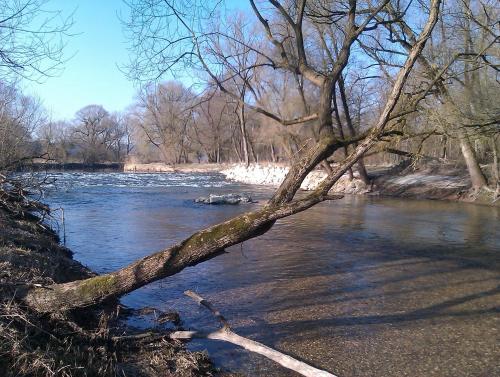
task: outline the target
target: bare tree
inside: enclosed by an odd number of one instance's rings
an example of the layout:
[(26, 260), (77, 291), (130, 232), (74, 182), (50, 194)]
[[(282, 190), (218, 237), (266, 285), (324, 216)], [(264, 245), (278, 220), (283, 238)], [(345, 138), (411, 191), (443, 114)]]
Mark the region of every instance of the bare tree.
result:
[(64, 121), (59, 121), (55, 122), (49, 121), (41, 126), (36, 133), (37, 139), (41, 144), (43, 154), (47, 160), (53, 160), (59, 162), (66, 162), (70, 154), (70, 150), (72, 145), (71, 134), (71, 123)]
[(32, 80), (40, 80), (45, 77), (57, 74), (64, 64), (64, 51), (65, 39), (72, 25), (72, 17), (66, 17), (59, 11), (50, 9), (48, 0), (5, 0), (0, 3), (0, 76), (5, 80), (8, 76), (17, 80), (20, 77)]
[(188, 89), (178, 82), (171, 81), (156, 85), (148, 85), (143, 88), (140, 95), (140, 104), (139, 102), (141, 120), (138, 124), (151, 144), (158, 148), (165, 163), (176, 163), (188, 162), (191, 143), (188, 132), (191, 127), (193, 119), (193, 114), (192, 105), (194, 98), (194, 94)]
[(233, 105), (227, 101), (227, 98), (219, 93), (211, 93), (209, 92), (201, 99), (200, 103), (195, 109), (195, 120), (193, 124), (193, 128), (194, 138), (198, 144), (201, 154), (204, 154), (209, 162), (221, 163), (226, 155), (231, 149), (231, 127), (235, 121), (235, 115), (233, 110), (232, 112)]
[[(284, 124), (291, 124), (315, 118), (319, 124), (319, 141), (306, 147), (293, 163), (286, 178), (268, 203), (261, 208), (200, 231), (172, 246), (139, 260), (120, 270), (85, 280), (53, 285), (49, 289), (32, 287), (24, 292), (24, 301), (36, 310), (49, 312), (92, 305), (119, 296), (220, 254), (228, 247), (265, 233), (272, 227), (276, 220), (305, 210), (323, 201), (337, 198), (329, 195), (330, 188), (364, 153), (377, 144), (380, 137), (392, 133), (385, 129), (395, 115), (393, 111), (401, 95), (402, 90), (436, 23), (440, 4), (439, 0), (431, 0), (425, 24), (405, 59), (378, 118), (369, 131), (349, 139), (340, 139), (332, 130), (332, 92), (335, 84), (347, 63), (353, 45), (360, 35), (376, 28), (374, 17), (389, 4), (386, 0), (374, 6), (367, 5), (358, 9), (358, 3), (352, 0), (338, 9), (339, 3), (327, 4), (331, 9), (331, 14), (318, 14), (304, 1), (285, 6), (275, 1), (269, 1), (274, 14), (265, 16), (257, 5), (251, 0), (252, 8), (270, 42), (276, 49), (278, 58), (263, 57), (269, 67), (296, 72), (315, 85), (321, 93), (317, 110), (314, 114), (304, 114), (300, 119), (286, 120), (254, 104), (246, 104), (256, 111)], [(165, 71), (174, 63), (196, 64), (204, 69), (217, 83), (220, 90), (232, 95), (211, 69), (203, 45), (207, 40), (185, 20), (186, 3), (159, 2), (132, 2), (132, 31), (135, 24), (144, 34), (137, 34), (144, 48), (139, 51), (140, 59), (148, 59), (148, 67)], [(304, 36), (304, 23), (337, 20), (339, 11), (343, 16), (337, 22), (345, 34), (336, 63), (322, 72), (309, 61)], [(356, 149), (329, 174), (319, 187), (302, 198), (296, 199), (295, 195), (304, 179), (311, 170), (338, 149), (358, 142)], [(182, 41), (182, 48), (177, 45), (170, 46), (178, 55), (163, 55), (160, 66), (155, 66), (160, 40), (164, 51), (168, 50), (170, 41)], [(284, 22), (293, 33), (282, 37), (276, 31)], [(170, 24), (177, 21), (178, 29), (171, 27), (163, 29), (152, 23), (161, 22)], [(175, 39), (171, 34), (168, 39), (153, 32), (180, 33)], [(196, 23), (200, 22), (200, 15), (195, 11)], [(152, 43), (146, 35), (156, 37)]]
[(223, 68), (227, 72), (222, 72), (225, 85), (233, 88), (232, 92), (236, 93), (239, 99), (235, 103), (235, 112), (237, 116), (240, 128), (241, 141), (243, 156), (243, 161), (247, 167), (250, 163), (250, 148), (253, 152), (248, 133), (246, 105), (248, 94), (247, 92), (253, 90), (251, 83), (254, 80), (256, 71), (259, 66), (260, 55), (254, 52), (255, 46), (259, 42), (252, 31), (252, 24), (249, 24), (242, 13), (240, 12), (230, 24), (231, 29), (223, 31), (234, 37), (228, 39), (216, 37), (211, 43), (214, 47), (213, 53), (217, 58)]
[[(117, 152), (117, 161), (128, 158), (134, 149), (133, 134), (134, 120), (130, 113), (125, 113), (123, 114), (115, 114), (113, 115), (116, 126), (114, 133), (115, 134), (114, 139), (115, 149)], [(125, 150), (122, 152), (122, 148)]]
[(76, 114), (76, 123), (73, 132), (73, 137), (81, 149), (82, 158), (85, 163), (94, 163), (102, 161), (105, 157), (106, 152), (109, 146), (109, 136), (113, 126), (108, 112), (101, 105), (88, 105), (81, 109)]
[[(410, 114), (416, 110), (419, 103), (425, 99), (428, 112), (442, 129), (438, 131), (430, 131), (419, 144), (419, 150), (426, 139), (433, 134), (440, 135), (441, 140), (457, 139), (474, 189), (487, 187), (487, 182), (470, 138), (476, 138), (476, 134), (470, 131), (483, 125), (483, 130), (492, 131), (491, 126), (498, 125), (498, 110), (491, 109), (490, 101), (484, 100), (484, 94), (498, 92), (500, 87), (491, 81), (491, 85), (481, 88), (479, 77), (489, 73), (498, 74), (498, 57), (495, 53), (495, 46), (500, 38), (494, 26), (498, 17), (498, 8), (481, 1), (477, 2), (477, 8), (473, 9), (469, 0), (447, 3), (446, 13), (442, 15), (439, 36), (435, 37), (431, 48), (427, 54), (423, 54), (418, 58), (424, 81), (430, 82), (425, 89), (416, 85), (414, 90), (420, 93), (416, 100), (408, 101), (405, 111)], [(403, 51), (409, 51), (416, 40), (416, 32), (407, 20), (401, 19), (396, 22), (384, 22), (384, 26), (390, 33), (390, 45), (403, 47)], [(375, 42), (369, 47), (365, 43), (364, 48), (379, 63), (387, 68), (393, 66), (394, 62), (387, 58), (387, 53), (396, 48)], [(388, 16), (395, 17), (404, 12), (403, 5), (391, 4), (387, 8)], [(480, 32), (475, 41), (471, 29), (472, 22), (477, 22)], [(376, 18), (379, 22), (383, 22), (385, 15), (380, 13)]]
[[(41, 0), (5, 0), (0, 3), (0, 111), (0, 195), (10, 197), (9, 190), (12, 183), (8, 176), (8, 172), (16, 167), (25, 160), (35, 157), (36, 153), (31, 147), (33, 132), (37, 126), (41, 125), (44, 113), (39, 103), (36, 99), (22, 95), (16, 85), (21, 78), (33, 80), (38, 80), (56, 73), (64, 60), (63, 50), (64, 40), (71, 26), (72, 18), (63, 18), (60, 12), (48, 10), (47, 1)], [(23, 190), (21, 182), (17, 182), (15, 186), (20, 188), (16, 191), (22, 195)]]
[(0, 172), (7, 171), (16, 167), (19, 163), (33, 158), (36, 154), (32, 144), (34, 131), (42, 125), (46, 120), (46, 116), (41, 106), (39, 101), (32, 97), (23, 95), (15, 85), (0, 83)]

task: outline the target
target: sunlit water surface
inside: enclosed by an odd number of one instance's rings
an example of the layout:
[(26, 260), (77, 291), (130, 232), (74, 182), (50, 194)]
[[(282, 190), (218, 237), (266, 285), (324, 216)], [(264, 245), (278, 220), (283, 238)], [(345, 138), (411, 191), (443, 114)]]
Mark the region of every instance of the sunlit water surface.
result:
[[(209, 313), (198, 307), (182, 293), (190, 288), (210, 300), (232, 323), (235, 331), (342, 376), (500, 376), (499, 330), (500, 274), (500, 214), (498, 209), (468, 204), (359, 197), (349, 197), (338, 201), (325, 203), (296, 216), (281, 220), (265, 235), (229, 249), (228, 253), (126, 295), (121, 302), (132, 307), (144, 306), (179, 311), (185, 328), (215, 329), (217, 325)], [(101, 274), (124, 266), (136, 259), (175, 243), (199, 229), (260, 205), (272, 194), (269, 188), (229, 183), (219, 174), (195, 174), (55, 173), (56, 183), (45, 192), (45, 199), (52, 207), (64, 207), (67, 246), (75, 252), (75, 258)], [(271, 362), (231, 345), (213, 341), (190, 343), (192, 349), (206, 349), (219, 367), (253, 376), (296, 376)], [(246, 192), (261, 203), (241, 206), (209, 206), (193, 203), (197, 196), (225, 192)], [(131, 324), (142, 326), (152, 323), (136, 319)]]

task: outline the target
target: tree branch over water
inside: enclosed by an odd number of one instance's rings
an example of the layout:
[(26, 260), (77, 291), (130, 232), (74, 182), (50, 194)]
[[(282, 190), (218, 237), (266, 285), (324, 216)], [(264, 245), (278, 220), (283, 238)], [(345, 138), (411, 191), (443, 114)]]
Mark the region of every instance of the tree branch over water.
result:
[[(422, 51), (437, 20), (440, 0), (432, 0), (429, 15), (424, 28), (409, 51), (408, 56), (395, 81), (394, 85), (377, 122), (368, 135), (342, 163), (328, 175), (319, 188), (300, 199), (295, 199), (295, 195), (308, 173), (343, 145), (333, 134), (331, 127), (331, 91), (341, 69), (332, 71), (323, 79), (322, 90), (319, 107), (320, 139), (305, 151), (293, 164), (287, 176), (267, 205), (260, 209), (240, 215), (234, 218), (195, 233), (184, 240), (168, 248), (141, 259), (118, 271), (84, 280), (61, 284), (55, 284), (45, 289), (28, 289), (20, 293), (26, 303), (38, 311), (49, 312), (73, 309), (94, 305), (110, 299), (116, 298), (157, 280), (173, 275), (187, 267), (192, 266), (218, 255), (228, 247), (261, 235), (271, 229), (276, 220), (301, 212), (325, 200), (339, 199), (328, 195), (331, 188), (345, 172), (375, 144), (389, 122), (391, 113), (395, 107), (410, 73)], [(343, 58), (347, 59), (354, 38), (359, 32), (354, 29), (348, 29), (343, 46), (345, 50)]]

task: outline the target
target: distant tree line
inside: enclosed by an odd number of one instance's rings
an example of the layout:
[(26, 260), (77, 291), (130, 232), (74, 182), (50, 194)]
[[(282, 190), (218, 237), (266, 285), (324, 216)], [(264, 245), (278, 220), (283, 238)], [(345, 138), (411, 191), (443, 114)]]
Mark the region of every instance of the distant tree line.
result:
[[(274, 58), (277, 52), (268, 50), (266, 31), (260, 20), (239, 13), (224, 24), (227, 30), (217, 30), (205, 36), (208, 59), (212, 59), (210, 74), (200, 74), (195, 90), (178, 81), (151, 82), (143, 85), (128, 110), (122, 113), (110, 113), (100, 105), (88, 105), (79, 110), (71, 121), (50, 121), (38, 100), (23, 95), (15, 84), (0, 83), (0, 149), (2, 166), (30, 156), (41, 156), (61, 162), (78, 161), (89, 163), (112, 161), (163, 162), (169, 164), (196, 162), (224, 163), (233, 162), (292, 161), (308, 145), (318, 140), (322, 131), (316, 113), (322, 99), (320, 89), (303, 74), (290, 70), (270, 69), (266, 57)], [(474, 186), (481, 187), (499, 181), (500, 117), (500, 66), (499, 3), (493, 0), (457, 0), (443, 4), (436, 29), (426, 50), (418, 57), (416, 70), (397, 105), (399, 113), (391, 126), (396, 136), (372, 149), (354, 167), (364, 180), (368, 179), (365, 163), (388, 164), (410, 157), (416, 164), (428, 158), (462, 164), (468, 169)], [(387, 34), (387, 38), (358, 37), (356, 49), (333, 87), (331, 122), (337, 134), (343, 138), (353, 138), (369, 129), (381, 113), (380, 105), (387, 96), (404, 57), (416, 40), (415, 25), (398, 18), (397, 10), (390, 1), (375, 17), (377, 28)], [(308, 53), (314, 64), (328, 69), (338, 61), (340, 52), (330, 46), (338, 43), (338, 33), (333, 24), (311, 23), (304, 30), (309, 39)], [(335, 152), (328, 162), (340, 161), (356, 147), (354, 143)], [(134, 35), (133, 21), (127, 28)], [(397, 21), (385, 22), (386, 17)]]

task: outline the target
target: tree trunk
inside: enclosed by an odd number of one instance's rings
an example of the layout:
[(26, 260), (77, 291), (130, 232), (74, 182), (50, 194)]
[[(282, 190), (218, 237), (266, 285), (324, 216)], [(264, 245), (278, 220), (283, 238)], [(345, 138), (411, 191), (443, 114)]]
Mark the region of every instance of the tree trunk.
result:
[[(333, 93), (333, 101), (334, 111), (336, 122), (338, 126), (339, 134), (342, 139), (345, 139), (345, 135), (344, 135), (342, 122), (340, 117), (340, 113), (338, 107), (336, 92), (336, 88), (334, 86)], [(348, 176), (350, 181), (352, 181), (354, 177), (352, 169), (348, 169)], [(348, 154), (348, 147), (346, 146), (343, 148), (344, 152), (344, 157), (347, 158)]]
[(441, 140), (442, 151), (441, 152), (441, 159), (443, 160), (447, 160), (447, 146), (448, 140), (446, 136), (447, 135), (443, 135), (442, 139)]
[(460, 145), (461, 151), (466, 164), (473, 188), (477, 189), (488, 185), (485, 177), (480, 167), (473, 149), (471, 145), (467, 134), (463, 129), (459, 129), (458, 134)]
[(274, 144), (272, 143), (270, 144), (271, 154), (271, 158), (273, 163), (277, 162), (275, 150)]
[(250, 151), (253, 159), (255, 163), (257, 163), (259, 162), (259, 158), (255, 151), (253, 143), (249, 137), (248, 139), (247, 139)]
[[(344, 81), (342, 75), (340, 75), (338, 83), (339, 85), (339, 89), (344, 112), (346, 119), (346, 123), (351, 137), (356, 137), (356, 132), (353, 125), (352, 120), (350, 113), (346, 95)], [(362, 181), (366, 184), (370, 184), (370, 180), (364, 163), (363, 158), (360, 158), (357, 164), (359, 176)]]
[(493, 157), (492, 172), (492, 176), (494, 177), (495, 181), (495, 187), (497, 191), (500, 186), (500, 157), (499, 155), (497, 143), (498, 135), (497, 136), (493, 138), (490, 140)]
[(250, 159), (248, 147), (248, 139), (246, 129), (245, 110), (244, 105), (240, 104), (238, 108), (238, 117), (240, 125), (240, 129), (242, 137), (243, 156), (244, 158), (245, 165), (248, 167), (250, 163)]
[(233, 148), (237, 157), (239, 162), (242, 162), (242, 157), (239, 150), (238, 146), (234, 137), (232, 137), (232, 140)]

